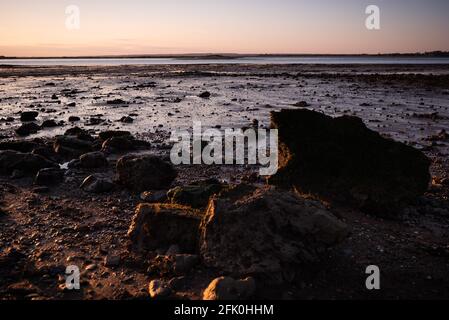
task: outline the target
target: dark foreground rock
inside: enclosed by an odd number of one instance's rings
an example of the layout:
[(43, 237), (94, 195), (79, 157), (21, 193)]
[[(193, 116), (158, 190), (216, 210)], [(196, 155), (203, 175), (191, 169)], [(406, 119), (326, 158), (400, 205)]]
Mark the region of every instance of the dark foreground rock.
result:
[[(203, 261), (207, 266), (217, 268), (223, 272), (240, 276), (246, 276), (250, 275), (263, 277), (266, 281), (276, 283), (292, 280), (301, 267), (306, 267), (319, 261), (326, 249), (341, 242), (348, 234), (348, 227), (340, 221), (319, 202), (302, 198), (291, 192), (283, 192), (268, 187), (234, 199), (227, 199), (226, 193), (217, 199), (211, 201), (200, 227), (200, 252)], [(235, 193), (231, 193), (231, 197), (235, 197)]]
[(37, 132), (41, 130), (41, 127), (35, 123), (33, 122), (28, 122), (30, 123), (25, 123), (15, 130), (15, 131), (18, 136), (23, 136), (21, 137), (27, 136), (32, 134), (36, 134)]
[(187, 207), (165, 204), (140, 204), (137, 208), (130, 227), (128, 233), (134, 247), (138, 249), (146, 249), (155, 250), (161, 248), (167, 248), (176, 243), (185, 252), (196, 252), (198, 245), (198, 230), (202, 216), (200, 212)]
[(99, 168), (104, 167), (108, 165), (108, 162), (105, 156), (102, 152), (91, 152), (80, 156), (79, 160), (80, 164), (79, 163), (80, 167), (85, 168)]
[(429, 168), (430, 162), (423, 153), (409, 146), (383, 137), (365, 126), (360, 118), (345, 116), (334, 119), (323, 114), (307, 110), (284, 110), (271, 113), (272, 127), (279, 130), (279, 162), (280, 168), (277, 174), (270, 179), (270, 183), (286, 187), (294, 187), (301, 192), (315, 194), (327, 200), (334, 200), (353, 205), (364, 211), (384, 215), (394, 214), (401, 205), (415, 199), (427, 190), (430, 180)]
[(201, 208), (206, 207), (208, 203), (211, 196), (220, 192), (225, 186), (215, 179), (203, 181), (190, 185), (186, 186), (179, 186), (168, 191), (167, 196), (171, 203), (190, 206), (194, 208)]
[(256, 290), (256, 284), (255, 279), (251, 277), (241, 280), (236, 280), (232, 278), (228, 277), (221, 277), (213, 280), (205, 290), (203, 294), (203, 300), (221, 301), (236, 300), (244, 300), (249, 299), (255, 294)]
[(10, 175), (15, 171), (19, 171), (28, 174), (33, 174), (37, 173), (40, 169), (49, 168), (54, 168), (58, 165), (46, 159), (41, 156), (29, 153), (22, 153), (14, 151), (8, 150), (4, 151), (0, 151), (0, 174), (5, 174)]
[(40, 169), (35, 178), (35, 184), (41, 186), (51, 186), (60, 183), (64, 180), (64, 173), (65, 171), (58, 168), (47, 168), (43, 169)]
[(168, 188), (177, 176), (176, 171), (170, 163), (166, 162), (155, 156), (137, 156), (130, 155), (120, 158), (117, 162), (117, 177), (120, 183), (129, 189), (137, 192), (141, 192), (149, 190), (159, 190)]

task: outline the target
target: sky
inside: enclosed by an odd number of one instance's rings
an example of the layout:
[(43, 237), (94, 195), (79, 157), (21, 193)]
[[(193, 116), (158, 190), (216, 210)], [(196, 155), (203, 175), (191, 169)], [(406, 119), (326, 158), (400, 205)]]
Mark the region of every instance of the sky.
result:
[[(255, 53), (259, 54), (304, 53), (337, 54), (409, 52), (419, 52), (439, 50), (449, 51), (449, 1), (445, 0), (126, 0), (0, 0), (0, 56), (62, 56), (152, 54), (209, 53)], [(380, 9), (380, 30), (368, 30), (364, 24), (368, 15), (364, 12), (368, 5), (377, 5)], [(76, 5), (80, 11), (80, 29), (71, 30), (66, 27), (66, 8), (70, 5)]]

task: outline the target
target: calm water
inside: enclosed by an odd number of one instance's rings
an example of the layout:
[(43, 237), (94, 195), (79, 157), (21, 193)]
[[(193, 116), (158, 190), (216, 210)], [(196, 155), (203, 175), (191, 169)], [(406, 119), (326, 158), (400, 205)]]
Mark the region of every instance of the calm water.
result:
[(445, 64), (449, 64), (449, 58), (405, 58), (383, 57), (257, 57), (253, 58), (221, 59), (187, 59), (165, 58), (121, 58), (99, 59), (95, 58), (91, 59), (0, 59), (0, 65), (42, 66), (88, 66), (101, 65), (105, 66), (126, 65), (163, 65), (186, 64)]

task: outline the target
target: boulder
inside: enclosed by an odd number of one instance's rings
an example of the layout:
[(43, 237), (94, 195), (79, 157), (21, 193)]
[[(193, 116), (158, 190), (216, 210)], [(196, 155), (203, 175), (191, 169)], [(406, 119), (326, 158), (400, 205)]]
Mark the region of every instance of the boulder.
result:
[(83, 190), (90, 193), (96, 193), (98, 194), (112, 191), (115, 187), (115, 185), (112, 181), (112, 180), (106, 177), (96, 174), (89, 176), (85, 178), (80, 187)]
[(34, 149), (39, 146), (39, 144), (33, 141), (3, 141), (5, 142), (0, 142), (0, 150), (11, 150), (24, 153), (30, 152)]
[(28, 122), (30, 123), (25, 123), (15, 130), (16, 134), (20, 136), (27, 136), (32, 134), (36, 134), (41, 128), (40, 126), (33, 122)]
[(154, 250), (165, 247), (166, 248), (173, 244), (179, 244), (184, 252), (192, 253), (197, 251), (198, 243), (198, 230), (202, 215), (199, 211), (186, 207), (176, 205), (164, 204), (140, 204), (137, 208), (128, 232), (128, 234), (134, 247), (139, 250), (144, 249)]
[(20, 120), (23, 122), (28, 122), (35, 121), (39, 113), (35, 111), (24, 111), (26, 112), (22, 112), (21, 115)]
[(51, 128), (58, 127), (58, 125), (55, 120), (46, 120), (42, 123), (41, 128)]
[(124, 153), (128, 151), (134, 150), (134, 148), (133, 141), (129, 138), (133, 138), (130, 136), (124, 136), (120, 137), (112, 137), (103, 142), (101, 149), (102, 152), (107, 153), (113, 154), (116, 153)]
[(148, 288), (150, 296), (153, 299), (163, 299), (168, 297), (172, 294), (172, 290), (166, 282), (162, 280), (152, 280), (149, 285), (149, 288)]
[(80, 161), (79, 166), (83, 168), (97, 168), (104, 167), (108, 165), (108, 162), (105, 156), (102, 152), (92, 152), (82, 155), (79, 159)]
[(203, 296), (203, 300), (221, 301), (238, 300), (244, 300), (252, 298), (256, 291), (256, 284), (255, 279), (251, 277), (241, 280), (236, 280), (230, 277), (221, 277), (214, 279), (204, 291)]
[(65, 171), (58, 168), (46, 168), (39, 170), (39, 171), (36, 176), (34, 182), (36, 185), (43, 186), (51, 186), (60, 183), (64, 180), (64, 175)]
[(77, 158), (86, 153), (93, 151), (93, 144), (89, 141), (84, 140), (74, 136), (65, 135), (57, 137), (54, 143), (54, 151), (59, 155), (70, 159)]
[(211, 196), (220, 192), (224, 187), (220, 182), (214, 179), (209, 179), (211, 180), (202, 181), (195, 184), (184, 186), (180, 186), (172, 189), (168, 191), (167, 195), (170, 202), (182, 205), (186, 205), (190, 206), (194, 208), (201, 208), (206, 207), (208, 203)]
[(137, 192), (141, 192), (149, 190), (159, 190), (168, 188), (177, 176), (176, 171), (170, 163), (166, 162), (155, 156), (137, 156), (130, 155), (120, 158), (117, 162), (117, 176), (120, 183), (129, 189)]
[(26, 174), (35, 174), (41, 169), (48, 168), (52, 168), (59, 167), (55, 163), (48, 160), (41, 156), (29, 153), (21, 153), (16, 151), (8, 150), (0, 151), (0, 174), (5, 174), (9, 175), (18, 170)]
[(395, 214), (401, 205), (415, 199), (427, 190), (430, 180), (429, 167), (430, 161), (423, 153), (409, 146), (383, 137), (378, 133), (367, 128), (360, 118), (347, 116), (332, 118), (320, 113), (304, 109), (300, 110), (285, 110), (271, 113), (272, 127), (279, 130), (279, 171), (268, 181), (272, 184), (284, 187), (293, 187), (302, 193), (314, 194), (326, 200), (352, 205), (367, 212), (385, 215)]
[(321, 256), (328, 248), (337, 244), (346, 238), (348, 234), (348, 227), (340, 221), (319, 202), (303, 198), (292, 192), (279, 191), (271, 187), (266, 187), (247, 194), (241, 193), (239, 197), (232, 191), (229, 197), (225, 193), (218, 198), (211, 200), (200, 227), (200, 251), (203, 262), (209, 267), (217, 268), (223, 272), (240, 276), (257, 275), (275, 283), (289, 279), (282, 279), (282, 275), (288, 270), (301, 270), (301, 267), (309, 267), (320, 260)]

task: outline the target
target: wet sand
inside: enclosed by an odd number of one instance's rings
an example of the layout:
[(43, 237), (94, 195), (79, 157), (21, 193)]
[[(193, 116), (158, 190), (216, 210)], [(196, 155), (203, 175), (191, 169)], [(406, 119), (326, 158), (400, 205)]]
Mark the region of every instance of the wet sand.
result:
[[(250, 127), (257, 119), (262, 127), (269, 126), (269, 112), (287, 108), (297, 108), (293, 105), (303, 100), (309, 104), (307, 108), (333, 116), (354, 115), (362, 118), (369, 128), (422, 150), (432, 161), (431, 171), (434, 182), (428, 193), (415, 204), (405, 209), (398, 221), (384, 220), (342, 207), (334, 208), (334, 212), (352, 228), (352, 236), (332, 251), (316, 270), (304, 276), (301, 281), (276, 288), (261, 288), (256, 298), (313, 299), (449, 298), (448, 261), (449, 212), (447, 180), (449, 176), (449, 140), (434, 137), (449, 127), (449, 66), (370, 66), (280, 65), (276, 66), (246, 65), (190, 66), (52, 67), (0, 67), (0, 141), (41, 139), (46, 141), (74, 126), (88, 130), (94, 135), (106, 130), (126, 130), (152, 144), (145, 152), (168, 157), (167, 138), (173, 129), (192, 127), (193, 121), (200, 120), (204, 126), (227, 128)], [(92, 174), (92, 170), (74, 170), (65, 182), (43, 194), (37, 193), (30, 178), (0, 177), (0, 205), (4, 213), (0, 217), (0, 248), (3, 253), (14, 246), (22, 255), (11, 262), (0, 260), (0, 298), (53, 299), (83, 298), (88, 299), (148, 299), (148, 282), (156, 277), (147, 273), (148, 259), (128, 250), (127, 232), (136, 205), (141, 202), (139, 195), (122, 189), (95, 196), (78, 188), (85, 177)], [(255, 167), (179, 166), (179, 176), (173, 185), (181, 185), (204, 178), (214, 177), (229, 182), (251, 180)], [(185, 285), (176, 293), (179, 298), (198, 299), (210, 281), (221, 274), (217, 271), (200, 266), (186, 276)], [(45, 129), (26, 137), (17, 137), (14, 130), (21, 125), (19, 114), (24, 111), (38, 111), (37, 124), (53, 119), (61, 126)], [(83, 266), (84, 290), (74, 293), (59, 288), (64, 282), (61, 273), (71, 263)], [(382, 266), (383, 290), (376, 293), (364, 290), (364, 269), (369, 263)], [(121, 262), (113, 268), (104, 265), (106, 255), (121, 256)], [(116, 159), (111, 157), (109, 167), (95, 171), (113, 177)], [(198, 97), (205, 90), (212, 94), (208, 100)], [(131, 118), (133, 123), (120, 121), (123, 117)], [(79, 121), (69, 122), (69, 117), (80, 117)], [(10, 272), (13, 264), (18, 271)]]

